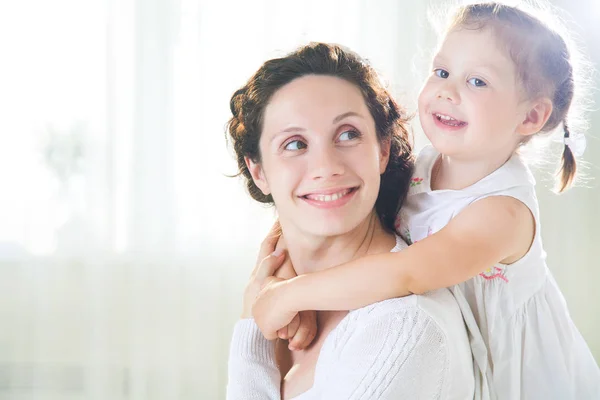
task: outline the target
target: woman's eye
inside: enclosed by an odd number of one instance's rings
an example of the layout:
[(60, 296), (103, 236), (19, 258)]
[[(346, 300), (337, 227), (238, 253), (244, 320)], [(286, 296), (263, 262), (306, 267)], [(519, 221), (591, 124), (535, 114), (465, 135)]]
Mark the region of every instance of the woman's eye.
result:
[(340, 134), (339, 139), (341, 141), (346, 141), (354, 139), (360, 137), (360, 135), (357, 131), (353, 130), (347, 130), (349, 131), (345, 131)]
[(307, 147), (305, 143), (299, 140), (295, 140), (288, 142), (284, 147), (285, 150), (290, 150), (292, 151), (304, 149)]
[(483, 87), (487, 86), (487, 83), (484, 81), (478, 78), (472, 78), (468, 80), (468, 84), (469, 83), (474, 86), (479, 87)]
[(449, 77), (449, 73), (445, 70), (443, 69), (435, 69), (434, 71), (435, 75), (443, 79), (445, 79)]

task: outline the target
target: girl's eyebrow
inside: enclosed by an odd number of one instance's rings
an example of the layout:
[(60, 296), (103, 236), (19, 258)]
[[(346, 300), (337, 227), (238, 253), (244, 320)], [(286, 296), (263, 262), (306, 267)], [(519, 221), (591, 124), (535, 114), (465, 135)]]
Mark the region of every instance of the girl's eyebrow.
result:
[(501, 70), (496, 67), (495, 65), (491, 64), (482, 64), (480, 65), (476, 65), (473, 69), (476, 71), (480, 71), (489, 77), (494, 78), (494, 79), (502, 76)]
[[(497, 76), (501, 75), (500, 70), (493, 64), (480, 64), (478, 65), (474, 65), (476, 66), (471, 69), (478, 70), (484, 70), (485, 72), (489, 72), (492, 75)], [(432, 64), (445, 64), (447, 59), (442, 56), (436, 56), (433, 60)]]
[(436, 64), (437, 63), (445, 63), (446, 61), (446, 59), (442, 56), (438, 54), (433, 58), (432, 63)]

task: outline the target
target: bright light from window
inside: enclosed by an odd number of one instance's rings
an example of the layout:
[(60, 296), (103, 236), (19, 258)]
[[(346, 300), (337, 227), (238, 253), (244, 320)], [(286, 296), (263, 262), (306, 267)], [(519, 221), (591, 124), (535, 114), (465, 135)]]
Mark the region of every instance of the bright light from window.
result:
[(57, 182), (44, 164), (43, 147), (47, 131), (51, 126), (59, 132), (66, 132), (76, 121), (85, 121), (90, 129), (100, 130), (105, 101), (103, 94), (105, 83), (103, 79), (105, 63), (104, 53), (105, 25), (102, 19), (104, 3), (100, 1), (57, 0), (51, 1), (3, 2), (0, 8), (0, 47), (5, 56), (0, 77), (0, 108), (4, 110), (0, 124), (3, 144), (0, 148), (0, 181), (2, 188), (0, 199), (0, 242), (8, 242), (34, 253), (47, 253), (53, 251), (55, 230), (63, 222), (60, 210), (60, 192)]

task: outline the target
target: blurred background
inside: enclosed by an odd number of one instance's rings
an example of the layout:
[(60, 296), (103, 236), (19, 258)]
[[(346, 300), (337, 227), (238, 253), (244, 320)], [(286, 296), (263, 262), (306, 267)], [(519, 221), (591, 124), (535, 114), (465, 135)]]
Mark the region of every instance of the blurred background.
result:
[[(393, 93), (411, 112), (436, 38), (427, 21), (428, 8), (443, 1), (358, 0), (254, 1), (213, 0), (26, 0), (0, 3), (0, 311), (0, 399), (224, 399), (228, 343), (241, 309), (241, 296), (262, 239), (274, 220), (274, 211), (251, 201), (239, 179), (225, 177), (237, 170), (224, 136), (230, 97), (266, 59), (282, 55), (309, 41), (337, 42), (368, 58), (387, 80)], [(597, 251), (600, 246), (600, 142), (600, 111), (592, 111), (585, 159), (587, 181), (560, 197), (551, 192), (552, 167), (538, 170), (538, 188), (548, 263), (563, 291), (575, 322), (600, 361), (600, 264)], [(595, 67), (600, 68), (600, 4), (599, 0), (553, 1), (576, 33)], [(417, 149), (426, 143), (415, 119)]]

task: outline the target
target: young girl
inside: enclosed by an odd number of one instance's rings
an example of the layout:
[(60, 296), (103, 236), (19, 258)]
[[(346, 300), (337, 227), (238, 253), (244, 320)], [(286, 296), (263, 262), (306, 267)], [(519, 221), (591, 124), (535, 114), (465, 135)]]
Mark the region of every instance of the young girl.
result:
[(433, 62), (432, 72), (419, 97), (419, 114), (423, 129), (433, 146), (424, 149), (418, 157), (409, 195), (398, 216), (396, 227), (398, 232), (411, 246), (403, 251), (366, 257), (320, 272), (269, 284), (263, 290), (253, 308), (254, 317), (266, 337), (271, 340), (301, 310), (345, 310), (358, 308), (385, 299), (450, 287), (462, 311), (469, 333), (480, 393), (477, 397), (508, 399), (600, 399), (600, 372), (585, 342), (572, 322), (563, 298), (546, 265), (542, 244), (539, 212), (532, 175), (516, 151), (533, 136), (559, 128), (564, 131), (565, 144), (559, 178), (559, 192), (568, 188), (575, 176), (574, 138), (568, 126), (570, 108), (574, 92), (574, 79), (571, 58), (564, 40), (535, 17), (516, 8), (490, 3), (462, 7), (454, 19)]

